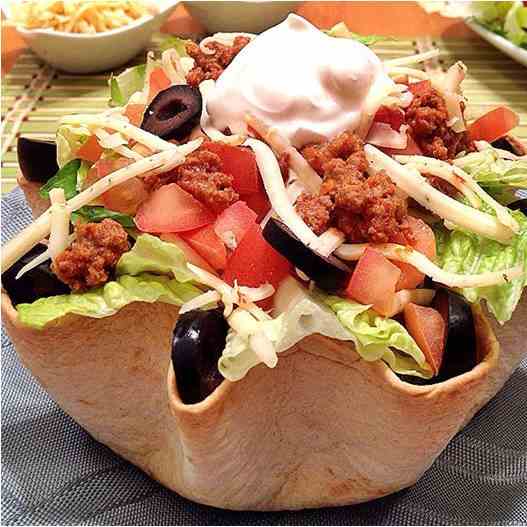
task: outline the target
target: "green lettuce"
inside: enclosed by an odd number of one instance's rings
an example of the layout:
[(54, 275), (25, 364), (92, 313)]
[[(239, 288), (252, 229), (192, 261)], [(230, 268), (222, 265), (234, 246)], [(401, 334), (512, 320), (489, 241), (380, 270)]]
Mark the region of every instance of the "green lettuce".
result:
[(45, 199), (49, 199), (49, 191), (56, 188), (63, 188), (66, 200), (67, 200), (73, 197), (77, 194), (77, 174), (80, 169), (82, 164), (79, 159), (74, 159), (66, 164), (51, 178), (39, 189), (39, 196)]
[(60, 125), (57, 131), (56, 137), (57, 155), (57, 162), (60, 168), (62, 167), (75, 158), (78, 150), (87, 140), (92, 133), (86, 128), (82, 126), (66, 125)]
[(135, 229), (135, 223), (132, 216), (107, 209), (102, 206), (85, 206), (72, 213), (71, 218), (71, 223), (76, 224), (79, 219), (84, 222), (92, 222), (97, 223), (102, 221), (105, 219), (112, 219), (120, 224), (127, 229)]
[[(513, 211), (512, 215), (520, 225), (520, 232), (509, 245), (503, 245), (497, 242), (466, 231), (456, 230), (451, 231), (436, 225), (435, 229), (437, 249), (437, 263), (446, 271), (463, 274), (475, 274), (490, 271), (497, 271), (518, 265), (523, 265), (527, 273), (527, 217), (518, 211)], [(524, 287), (527, 283), (527, 278), (519, 278), (502, 285), (476, 288), (465, 288), (460, 291), (470, 303), (474, 303), (484, 299), (489, 309), (500, 323), (504, 323), (509, 320), (520, 299)]]
[(500, 158), (497, 150), (491, 147), (478, 152), (474, 152), (455, 160), (455, 164), (467, 172), (489, 193), (502, 203), (505, 204), (515, 199), (514, 192), (519, 189), (527, 189), (527, 161), (523, 159), (512, 160)]
[[(274, 319), (260, 322), (258, 329), (264, 333), (274, 346), (276, 353), (281, 353), (309, 335), (318, 334), (339, 340), (353, 342), (358, 353), (365, 361), (384, 360), (396, 373), (430, 379), (432, 373), (422, 352), (404, 327), (396, 321), (379, 316), (367, 306), (332, 296), (326, 296), (320, 293), (310, 296), (307, 292), (296, 304)], [(250, 347), (247, 338), (230, 330), (226, 345), (218, 364), (219, 370), (225, 378), (235, 382), (244, 377), (250, 369), (261, 362), (259, 358)]]
[(527, 7), (524, 6), (522, 1), (496, 1), (492, 2), (478, 1), (472, 3), (472, 11), (477, 22), (488, 29), (508, 39), (518, 46), (527, 47)]
[(117, 275), (137, 275), (146, 272), (161, 274), (168, 274), (172, 275), (180, 282), (189, 282), (194, 278), (191, 272), (187, 269), (185, 256), (181, 249), (174, 244), (162, 240), (149, 234), (141, 234), (137, 239), (132, 249), (128, 252), (123, 254), (117, 264), (116, 271)]
[(113, 315), (123, 307), (133, 302), (162, 302), (179, 306), (202, 293), (199, 289), (189, 283), (181, 283), (166, 276), (158, 276), (146, 273), (135, 276), (121, 276), (99, 288), (83, 293), (74, 293), (67, 295), (61, 295), (39, 299), (31, 304), (20, 304), (16, 306), (20, 320), (24, 325), (37, 329), (41, 329), (50, 322), (68, 314), (75, 314), (89, 317), (100, 318)]
[(347, 38), (355, 40), (367, 46), (371, 46), (379, 42), (393, 40), (393, 37), (377, 35), (362, 35), (353, 32), (349, 30), (347, 26), (344, 22), (340, 22), (331, 28), (331, 29), (323, 31), (328, 35), (333, 37), (342, 38)]
[(109, 81), (110, 89), (110, 106), (124, 106), (135, 92), (140, 91), (143, 89), (145, 81), (146, 69), (146, 63), (128, 68), (118, 75), (116, 76), (111, 76)]
[(186, 44), (192, 41), (175, 36), (170, 36), (162, 41), (159, 47), (161, 51), (165, 51), (169, 49), (175, 49), (179, 56), (182, 57), (188, 56), (186, 49)]

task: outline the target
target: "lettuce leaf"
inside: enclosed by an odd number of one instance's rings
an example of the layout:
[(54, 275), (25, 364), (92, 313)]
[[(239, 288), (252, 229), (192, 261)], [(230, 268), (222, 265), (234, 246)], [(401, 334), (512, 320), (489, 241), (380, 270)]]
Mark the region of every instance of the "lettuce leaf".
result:
[(349, 30), (347, 26), (344, 22), (340, 22), (328, 30), (323, 30), (327, 35), (338, 38), (347, 38), (355, 40), (367, 46), (371, 46), (379, 42), (393, 40), (393, 37), (378, 35), (362, 35), (353, 32)]
[(66, 125), (60, 125), (57, 131), (56, 137), (57, 153), (57, 162), (60, 168), (62, 167), (75, 158), (78, 150), (87, 140), (91, 133), (88, 129), (82, 126)]
[(180, 305), (203, 293), (190, 283), (181, 283), (174, 279), (164, 276), (158, 276), (144, 273), (137, 276), (122, 276), (100, 288), (84, 293), (75, 293), (39, 299), (31, 304), (20, 304), (16, 306), (20, 320), (23, 324), (36, 329), (41, 329), (50, 322), (68, 314), (75, 314), (89, 317), (100, 318), (113, 315), (123, 307), (133, 302), (145, 302), (152, 303), (157, 301), (175, 305)]
[(137, 237), (136, 242), (131, 250), (123, 254), (117, 264), (116, 271), (117, 275), (137, 275), (146, 272), (161, 274), (172, 275), (180, 282), (190, 282), (194, 277), (191, 272), (187, 269), (185, 256), (181, 249), (174, 244), (162, 240), (149, 234), (142, 234)]
[(179, 56), (182, 57), (188, 56), (186, 49), (186, 44), (192, 40), (185, 39), (175, 36), (170, 36), (162, 41), (159, 47), (161, 51), (165, 51), (169, 49), (175, 49)]
[[(487, 271), (496, 271), (522, 264), (527, 272), (527, 217), (518, 211), (513, 211), (512, 215), (520, 225), (520, 232), (510, 245), (503, 245), (495, 241), (464, 231), (457, 230), (451, 231), (436, 225), (435, 229), (437, 249), (437, 264), (447, 271), (464, 274), (475, 274)], [(506, 284), (494, 286), (477, 288), (465, 288), (460, 291), (470, 303), (474, 303), (484, 299), (488, 308), (498, 321), (502, 324), (510, 319), (520, 299), (523, 289), (527, 283), (527, 278), (518, 278)]]
[(514, 192), (519, 189), (527, 189), (527, 160), (523, 159), (512, 160), (500, 158), (497, 150), (491, 147), (478, 152), (471, 153), (455, 160), (455, 164), (467, 172), (490, 194), (503, 204), (506, 204), (514, 199)]
[[(396, 321), (379, 316), (367, 306), (320, 293), (312, 295), (307, 293), (291, 308), (272, 320), (261, 322), (259, 327), (273, 344), (277, 353), (285, 351), (305, 337), (316, 333), (339, 340), (353, 342), (358, 353), (366, 361), (384, 360), (396, 373), (428, 378), (433, 375), (422, 352), (403, 326)], [(228, 336), (226, 346), (218, 363), (219, 370), (225, 378), (235, 382), (244, 377), (250, 369), (261, 362), (249, 345), (247, 339), (231, 330)]]
[(499, 1), (489, 2), (482, 1), (472, 2), (472, 12), (476, 21), (488, 29), (508, 39), (515, 44), (522, 47), (527, 47), (527, 7), (524, 6), (522, 1)]
[(73, 197), (77, 194), (77, 174), (82, 165), (80, 159), (74, 159), (66, 164), (51, 178), (39, 189), (39, 196), (45, 199), (49, 199), (49, 193), (52, 189), (61, 188), (64, 190), (65, 199), (67, 200)]
[(131, 229), (135, 229), (135, 223), (133, 217), (122, 213), (113, 211), (101, 206), (85, 206), (72, 213), (71, 217), (71, 221), (74, 225), (80, 219), (81, 221), (98, 223), (106, 219), (112, 219), (121, 224), (124, 228)]
[(109, 81), (110, 89), (110, 106), (124, 106), (135, 92), (142, 90), (145, 82), (146, 64), (141, 64), (127, 69), (117, 76), (111, 76)]

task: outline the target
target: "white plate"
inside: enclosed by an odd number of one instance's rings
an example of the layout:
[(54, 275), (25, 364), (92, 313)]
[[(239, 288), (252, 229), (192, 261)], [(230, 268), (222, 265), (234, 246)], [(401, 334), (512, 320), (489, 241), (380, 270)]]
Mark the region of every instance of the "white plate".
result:
[(490, 31), (471, 19), (468, 19), (464, 21), (469, 27), (484, 39), (497, 48), (527, 68), (527, 50), (516, 45), (505, 38)]

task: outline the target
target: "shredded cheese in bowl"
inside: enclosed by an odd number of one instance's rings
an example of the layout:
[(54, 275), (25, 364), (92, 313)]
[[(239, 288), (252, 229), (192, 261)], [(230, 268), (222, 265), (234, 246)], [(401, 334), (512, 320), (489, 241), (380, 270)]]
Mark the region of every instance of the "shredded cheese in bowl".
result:
[(12, 2), (12, 17), (11, 21), (15, 24), (30, 30), (39, 29), (48, 29), (60, 32), (83, 34), (92, 34), (105, 32), (123, 27), (131, 24), (143, 17), (155, 14), (155, 7), (141, 0), (26, 0), (18, 3)]

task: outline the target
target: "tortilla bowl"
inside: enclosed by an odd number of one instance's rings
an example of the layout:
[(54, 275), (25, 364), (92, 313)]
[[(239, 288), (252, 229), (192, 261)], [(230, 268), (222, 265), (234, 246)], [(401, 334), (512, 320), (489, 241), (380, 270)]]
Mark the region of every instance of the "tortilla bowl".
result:
[(41, 331), (22, 326), (8, 296), (2, 292), (2, 315), (6, 329), (22, 361), (56, 402), (90, 434), (167, 487), (194, 501), (227, 509), (242, 510), (282, 510), (344, 505), (368, 501), (414, 484), (452, 438), (499, 389), (522, 359), (527, 331), (521, 323), (527, 315), (527, 300), (517, 310), (513, 322), (497, 331), (501, 347), (479, 306), (474, 308), (480, 363), (469, 372), (435, 385), (417, 386), (402, 382), (383, 362), (364, 362), (350, 344), (315, 335), (307, 338), (281, 355), (276, 369), (258, 365), (241, 381), (234, 383), (225, 380), (204, 402), (184, 406), (179, 397), (170, 357), (171, 334), (179, 313), (176, 307), (160, 303), (133, 303), (109, 318), (92, 319), (71, 314), (49, 324)]

